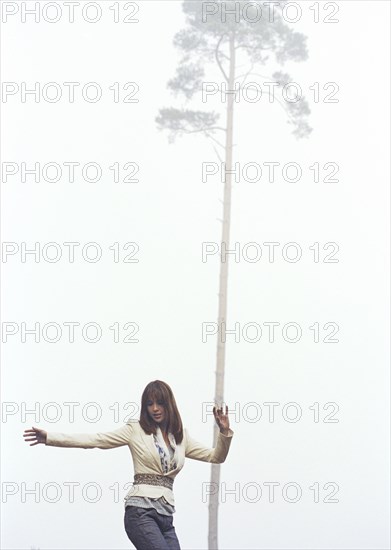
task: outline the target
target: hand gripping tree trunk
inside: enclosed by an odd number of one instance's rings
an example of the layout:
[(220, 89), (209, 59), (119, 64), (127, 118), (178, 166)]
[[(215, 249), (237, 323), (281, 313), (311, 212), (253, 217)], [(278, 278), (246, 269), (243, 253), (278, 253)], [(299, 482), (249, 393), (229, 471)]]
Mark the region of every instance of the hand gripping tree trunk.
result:
[[(235, 50), (234, 33), (232, 32), (229, 39), (229, 71), (227, 97), (227, 102), (225, 156), (225, 178), (223, 208), (222, 235), (220, 249), (220, 269), (218, 303), (218, 323), (215, 392), (214, 402), (219, 405), (224, 403), (225, 341), (225, 335), (222, 339), (222, 330), (225, 330), (227, 315), (228, 260), (229, 255), (225, 255), (225, 250), (229, 250), (230, 230), (231, 200), (233, 143), (233, 122), (235, 89)], [(220, 464), (211, 464), (211, 486), (212, 490), (209, 499), (209, 515), (208, 548), (214, 550), (218, 549), (218, 509), (220, 490)], [(218, 427), (214, 424), (213, 446), (217, 445)]]

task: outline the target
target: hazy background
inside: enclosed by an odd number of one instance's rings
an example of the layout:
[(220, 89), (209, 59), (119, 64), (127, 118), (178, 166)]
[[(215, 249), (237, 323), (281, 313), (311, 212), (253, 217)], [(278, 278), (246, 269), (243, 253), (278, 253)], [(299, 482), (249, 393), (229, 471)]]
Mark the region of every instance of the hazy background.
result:
[[(75, 23), (22, 22), (19, 15), (2, 24), (2, 80), (18, 82), (99, 82), (105, 92), (101, 102), (83, 102), (78, 91), (76, 103), (21, 102), (19, 93), (2, 104), (2, 162), (67, 162), (100, 162), (105, 172), (100, 182), (34, 182), (30, 176), (24, 184), (17, 175), (2, 184), (2, 242), (32, 243), (98, 242), (105, 252), (101, 262), (86, 263), (77, 251), (75, 263), (22, 260), (19, 253), (2, 262), (2, 321), (27, 324), (57, 322), (100, 323), (104, 334), (98, 343), (87, 343), (77, 329), (74, 343), (68, 343), (65, 330), (59, 343), (21, 341), (20, 332), (2, 345), (2, 405), (16, 414), (2, 416), (2, 547), (8, 549), (124, 549), (132, 547), (123, 527), (123, 498), (134, 475), (128, 447), (104, 451), (30, 446), (23, 441), (23, 430), (34, 425), (49, 431), (78, 432), (110, 431), (124, 425), (127, 401), (138, 404), (146, 383), (161, 378), (172, 386), (185, 425), (195, 438), (211, 446), (213, 417), (203, 421), (202, 404), (214, 400), (216, 336), (202, 342), (201, 323), (217, 321), (218, 254), (203, 264), (200, 243), (220, 241), (222, 185), (218, 177), (202, 183), (201, 162), (217, 160), (210, 142), (198, 135), (187, 136), (170, 145), (166, 134), (158, 131), (154, 120), (160, 107), (182, 105), (165, 86), (180, 60), (171, 39), (184, 24), (181, 1), (142, 1), (137, 24), (115, 24), (107, 2), (101, 2), (104, 16), (96, 25), (83, 21), (79, 11)], [(314, 23), (306, 2), (301, 2), (305, 16), (292, 27), (308, 36), (309, 61), (287, 64), (286, 71), (307, 90), (315, 82), (337, 82), (339, 104), (315, 103), (309, 93), (311, 137), (297, 142), (282, 110), (265, 102), (235, 104), (235, 161), (248, 162), (297, 162), (304, 168), (316, 163), (337, 162), (339, 183), (314, 183), (310, 170), (297, 184), (284, 181), (249, 183), (242, 181), (233, 185), (231, 243), (298, 242), (303, 250), (302, 260), (290, 264), (277, 255), (275, 263), (267, 263), (265, 254), (259, 263), (229, 261), (228, 323), (297, 322), (304, 331), (299, 343), (285, 342), (277, 330), (275, 343), (268, 343), (266, 331), (257, 343), (227, 339), (225, 402), (239, 413), (229, 415), (235, 435), (221, 475), (227, 489), (238, 489), (219, 506), (219, 543), (221, 549), (389, 549), (388, 349), (389, 329), (389, 2), (339, 2), (339, 24)], [(202, 498), (202, 484), (209, 482), (210, 464), (187, 460), (175, 483), (176, 509), (174, 524), (183, 550), (207, 548), (208, 507)], [(139, 103), (114, 103), (108, 88), (115, 83), (137, 82)], [(114, 183), (108, 165), (137, 161), (139, 183)], [(138, 343), (114, 343), (110, 325), (131, 322), (139, 324)], [(110, 247), (115, 243), (138, 242), (138, 263), (113, 262)], [(337, 242), (339, 263), (315, 263), (309, 245)], [(313, 323), (337, 322), (339, 343), (313, 343)], [(64, 406), (57, 423), (42, 414), (49, 403), (80, 402), (72, 423)], [(297, 423), (283, 420), (280, 409), (288, 402), (298, 402), (304, 414)], [(83, 498), (81, 488), (90, 481), (101, 486), (102, 498), (94, 504)], [(303, 489), (300, 500), (293, 504), (282, 497), (281, 488), (292, 481)], [(98, 402), (103, 415), (94, 424), (80, 410), (88, 402)], [(59, 502), (49, 502), (43, 486), (56, 482), (63, 491)], [(338, 404), (337, 423), (323, 423), (329, 401)], [(262, 407), (262, 418), (251, 423), (255, 408), (242, 415), (251, 401)], [(279, 402), (274, 423), (269, 421), (265, 402)], [(267, 482), (279, 482), (274, 503), (268, 502)], [(65, 483), (77, 483), (74, 502), (69, 502)], [(38, 415), (21, 416), (22, 401), (31, 410), (37, 402)], [(250, 502), (257, 494), (245, 484), (257, 484), (264, 490), (258, 502)], [(38, 496), (22, 496), (22, 489), (36, 486)], [(313, 422), (313, 403), (320, 405), (320, 422)], [(319, 503), (309, 487), (319, 483)], [(121, 415), (116, 419), (111, 408), (117, 401)], [(339, 502), (323, 502), (329, 494)], [(5, 495), (11, 486), (16, 494)]]

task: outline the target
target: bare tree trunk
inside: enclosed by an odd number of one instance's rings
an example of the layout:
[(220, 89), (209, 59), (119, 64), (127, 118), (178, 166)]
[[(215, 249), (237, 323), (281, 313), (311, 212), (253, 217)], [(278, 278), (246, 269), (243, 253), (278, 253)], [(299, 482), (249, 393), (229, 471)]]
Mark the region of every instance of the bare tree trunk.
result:
[[(229, 249), (230, 226), (232, 167), (233, 123), (234, 92), (235, 76), (235, 57), (234, 36), (231, 32), (229, 45), (230, 53), (229, 78), (227, 100), (227, 119), (226, 132), (225, 155), (226, 176), (224, 190), (222, 236), (220, 251), (224, 246)], [(216, 362), (215, 403), (219, 405), (223, 403), (224, 397), (225, 340), (221, 342), (221, 328), (225, 327), (227, 312), (228, 255), (226, 261), (221, 263), (220, 268), (219, 290), (218, 323), (217, 357)], [(209, 499), (209, 522), (208, 545), (209, 550), (218, 550), (218, 510), (220, 487), (220, 464), (211, 464), (211, 487), (212, 493)], [(216, 445), (219, 427), (214, 423), (213, 446)]]

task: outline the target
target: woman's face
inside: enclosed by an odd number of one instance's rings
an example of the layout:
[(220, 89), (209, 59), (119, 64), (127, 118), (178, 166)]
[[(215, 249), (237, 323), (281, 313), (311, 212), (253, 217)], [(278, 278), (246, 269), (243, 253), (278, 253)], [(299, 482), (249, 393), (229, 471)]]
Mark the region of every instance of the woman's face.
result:
[(165, 419), (165, 411), (163, 403), (163, 401), (154, 399), (151, 399), (147, 400), (147, 408), (148, 412), (154, 421), (159, 424), (164, 423)]

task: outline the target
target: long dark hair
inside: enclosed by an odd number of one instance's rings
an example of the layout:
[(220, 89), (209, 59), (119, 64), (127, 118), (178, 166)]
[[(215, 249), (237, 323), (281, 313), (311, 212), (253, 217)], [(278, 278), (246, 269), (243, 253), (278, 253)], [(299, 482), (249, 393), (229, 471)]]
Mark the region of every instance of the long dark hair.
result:
[(168, 384), (160, 380), (154, 380), (146, 386), (142, 394), (141, 403), (140, 424), (144, 431), (149, 435), (152, 433), (156, 435), (157, 431), (157, 426), (153, 419), (150, 416), (147, 409), (147, 402), (156, 398), (156, 401), (162, 400), (165, 412), (167, 431), (172, 433), (174, 435), (176, 443), (179, 444), (183, 441), (183, 427), (181, 417), (177, 407), (173, 392)]

